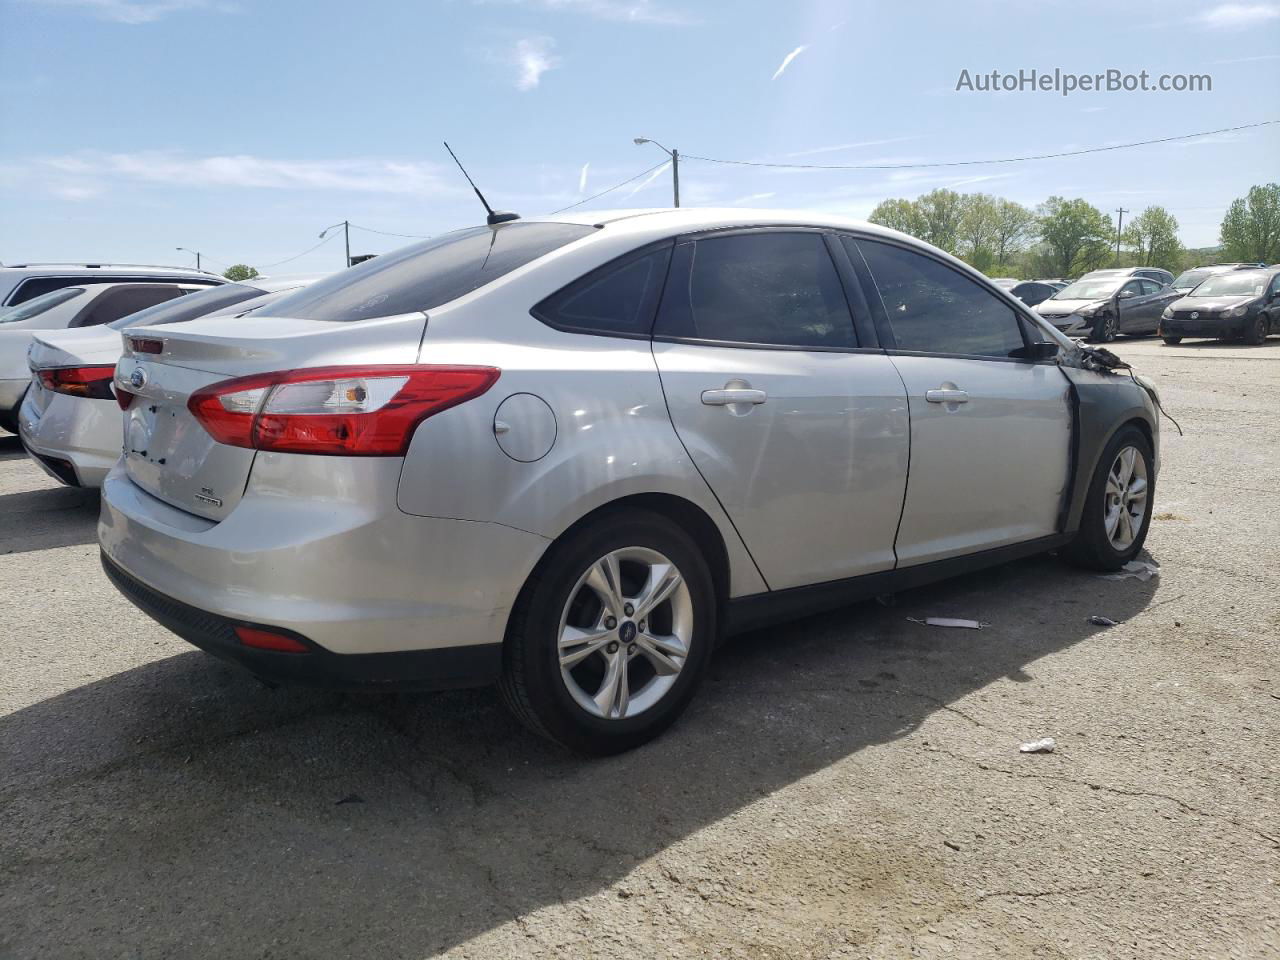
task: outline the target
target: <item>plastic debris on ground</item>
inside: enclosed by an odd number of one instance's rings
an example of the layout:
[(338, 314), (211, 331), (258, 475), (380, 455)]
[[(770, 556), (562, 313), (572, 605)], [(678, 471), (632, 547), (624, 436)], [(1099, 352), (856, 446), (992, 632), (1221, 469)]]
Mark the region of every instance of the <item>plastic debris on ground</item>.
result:
[(989, 626), (990, 624), (974, 620), (942, 617), (930, 617), (923, 619), (908, 617), (907, 621), (923, 625), (957, 628), (978, 629)]
[(1109, 627), (1119, 625), (1119, 622), (1107, 617), (1098, 615), (1094, 615), (1087, 618), (1087, 622), (1094, 625)]
[(1119, 572), (1099, 575), (1102, 579), (1113, 580), (1119, 580), (1135, 578), (1145, 582), (1159, 575), (1159, 565), (1153, 562), (1133, 560), (1125, 564)]
[(1053, 753), (1056, 748), (1056, 742), (1054, 738), (1050, 737), (1044, 737), (1039, 739), (1027, 742), (1020, 745), (1019, 750), (1023, 753)]

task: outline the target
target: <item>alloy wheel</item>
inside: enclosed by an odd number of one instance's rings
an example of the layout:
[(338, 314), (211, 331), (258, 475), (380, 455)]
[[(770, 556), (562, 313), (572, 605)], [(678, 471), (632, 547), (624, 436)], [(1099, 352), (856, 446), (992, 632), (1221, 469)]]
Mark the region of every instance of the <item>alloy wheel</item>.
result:
[(676, 565), (657, 550), (636, 546), (613, 550), (589, 566), (573, 587), (561, 615), (557, 649), (561, 678), (576, 703), (590, 714), (610, 721), (632, 718), (657, 704), (674, 686), (688, 658), (694, 618), (693, 604), (689, 588)]
[(1145, 517), (1149, 486), (1146, 460), (1134, 446), (1125, 446), (1118, 452), (1108, 475), (1103, 507), (1105, 531), (1111, 546), (1122, 553), (1132, 546), (1141, 529)]

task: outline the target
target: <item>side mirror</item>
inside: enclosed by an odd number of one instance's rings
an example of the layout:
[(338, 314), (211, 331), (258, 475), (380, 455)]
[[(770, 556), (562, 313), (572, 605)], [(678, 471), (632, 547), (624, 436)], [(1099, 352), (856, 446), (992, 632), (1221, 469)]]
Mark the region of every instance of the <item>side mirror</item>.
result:
[(1009, 355), (1011, 358), (1035, 362), (1055, 359), (1059, 355), (1060, 348), (1058, 344), (1050, 341), (1042, 341), (1029, 344), (1011, 351)]

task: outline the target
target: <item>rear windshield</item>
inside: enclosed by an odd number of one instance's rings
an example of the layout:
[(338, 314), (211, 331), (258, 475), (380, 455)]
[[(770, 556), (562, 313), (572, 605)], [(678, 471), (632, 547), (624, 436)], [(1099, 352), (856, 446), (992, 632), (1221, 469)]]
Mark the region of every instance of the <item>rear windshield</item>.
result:
[(112, 322), (108, 326), (117, 330), (135, 326), (151, 326), (189, 321), (247, 300), (261, 296), (265, 292), (247, 284), (231, 283), (192, 293), (174, 300), (165, 301)]
[(13, 306), (0, 311), (0, 323), (21, 321), (37, 316), (84, 293), (85, 289), (81, 287), (65, 287), (26, 301), (19, 306)]
[(353, 321), (432, 309), (464, 295), (516, 269), (593, 232), (595, 227), (578, 224), (518, 221), (494, 226), (480, 226), (457, 231), (388, 253), (342, 271), (278, 301), (269, 308), (268, 315), (327, 321)]

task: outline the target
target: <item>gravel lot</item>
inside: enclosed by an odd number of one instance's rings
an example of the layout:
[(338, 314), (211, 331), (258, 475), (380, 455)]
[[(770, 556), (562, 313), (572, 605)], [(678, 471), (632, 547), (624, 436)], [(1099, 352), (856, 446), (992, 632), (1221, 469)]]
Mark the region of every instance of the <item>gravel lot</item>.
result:
[[(269, 690), (174, 638), (118, 597), (99, 569), (95, 539), (96, 495), (59, 488), (26, 460), (14, 438), (0, 439), (0, 957), (588, 957), (1259, 957), (1280, 955), (1280, 596), (1274, 575), (1280, 560), (1280, 338), (1260, 348), (1122, 341), (1117, 351), (1157, 380), (1186, 437), (1167, 426), (1149, 554), (1163, 569), (1151, 582), (1101, 580), (1045, 557), (900, 596), (896, 608), (865, 604), (739, 639), (723, 651), (686, 719), (660, 742), (621, 758), (587, 763), (524, 734), (488, 691), (394, 697)], [(930, 615), (972, 617), (991, 624), (981, 632), (927, 628), (905, 620)], [(1046, 734), (1058, 739), (1055, 755), (1019, 755), (1018, 743)], [(1112, 629), (1087, 624), (1090, 613), (1124, 621)]]

